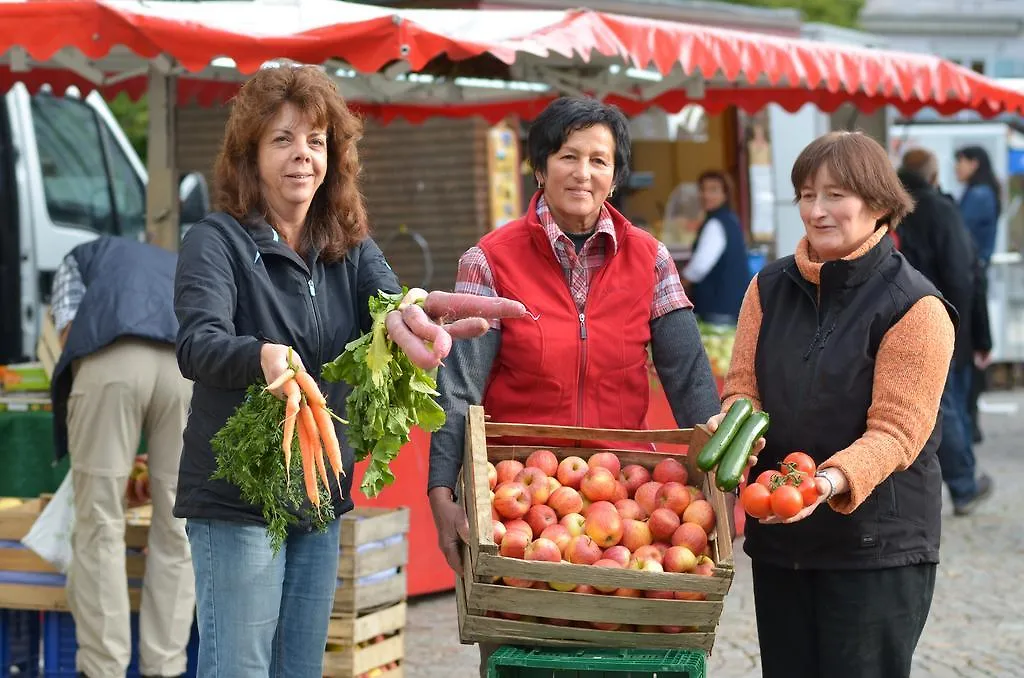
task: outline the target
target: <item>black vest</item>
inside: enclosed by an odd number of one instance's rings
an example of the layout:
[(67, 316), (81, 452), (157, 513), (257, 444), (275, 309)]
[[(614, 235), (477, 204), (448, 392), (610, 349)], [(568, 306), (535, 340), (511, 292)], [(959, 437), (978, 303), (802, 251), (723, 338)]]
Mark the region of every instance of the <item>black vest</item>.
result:
[[(763, 409), (772, 416), (766, 446), (751, 474), (751, 479), (767, 469), (776, 469), (790, 451), (805, 451), (819, 464), (860, 438), (866, 431), (868, 410), (871, 404), (876, 354), (883, 337), (919, 299), (929, 295), (942, 298), (934, 287), (895, 250), (888, 236), (858, 260), (826, 262), (821, 269), (820, 304), (817, 287), (802, 277), (792, 256), (775, 261), (760, 272), (758, 279), (763, 316), (754, 366)], [(938, 562), (942, 484), (936, 451), (942, 431), (938, 424), (916, 460), (907, 470), (891, 474), (851, 515), (842, 515), (822, 505), (808, 519), (789, 525), (763, 525), (754, 520), (747, 523), (745, 549), (751, 557), (773, 565), (797, 569), (870, 569)], [(947, 305), (955, 324), (956, 313)]]
[(64, 349), (54, 370), (51, 389), (54, 417), (55, 455), (59, 461), (68, 451), (67, 428), (67, 403), (72, 385), (72, 363), (98, 351), (122, 337), (130, 336), (162, 342), (173, 348), (178, 328), (173, 306), (173, 284), (177, 255), (158, 247), (119, 237), (104, 236), (72, 249), (86, 291), (71, 326)]
[(703, 280), (694, 284), (691, 297), (696, 314), (701, 317), (719, 316), (724, 315), (732, 317), (734, 322), (738, 317), (743, 298), (751, 280), (750, 268), (742, 228), (735, 214), (726, 206), (709, 213), (699, 230), (695, 242), (696, 247), (707, 224), (712, 219), (717, 219), (722, 225), (726, 238), (726, 247), (719, 260)]

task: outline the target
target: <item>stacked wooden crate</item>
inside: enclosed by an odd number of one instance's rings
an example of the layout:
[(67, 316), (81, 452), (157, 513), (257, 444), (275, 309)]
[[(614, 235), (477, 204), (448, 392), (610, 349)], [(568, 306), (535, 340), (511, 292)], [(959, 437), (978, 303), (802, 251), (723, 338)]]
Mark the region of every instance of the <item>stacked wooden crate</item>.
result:
[(409, 515), (408, 509), (357, 508), (342, 517), (340, 543), (339, 578), (324, 664), (324, 675), (351, 678), (401, 678), (403, 669), (406, 611)]

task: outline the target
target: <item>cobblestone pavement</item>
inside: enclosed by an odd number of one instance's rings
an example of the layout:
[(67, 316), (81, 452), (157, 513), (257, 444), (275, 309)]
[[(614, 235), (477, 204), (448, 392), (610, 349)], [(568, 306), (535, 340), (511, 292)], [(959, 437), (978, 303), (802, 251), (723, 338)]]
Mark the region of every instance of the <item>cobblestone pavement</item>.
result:
[[(980, 467), (992, 475), (996, 483), (994, 497), (969, 518), (953, 518), (948, 501), (944, 515), (941, 561), (931, 613), (916, 653), (913, 678), (1024, 678), (1024, 529), (1020, 526), (1024, 510), (1024, 391), (986, 394), (982, 426), (987, 439), (976, 451)], [(471, 678), (476, 675), (478, 658), (476, 647), (459, 645), (454, 594), (440, 594), (413, 601), (410, 610), (406, 651), (406, 678)], [(760, 674), (748, 560), (737, 547), (736, 577), (721, 619), (715, 649), (709, 661), (708, 678), (757, 678)]]

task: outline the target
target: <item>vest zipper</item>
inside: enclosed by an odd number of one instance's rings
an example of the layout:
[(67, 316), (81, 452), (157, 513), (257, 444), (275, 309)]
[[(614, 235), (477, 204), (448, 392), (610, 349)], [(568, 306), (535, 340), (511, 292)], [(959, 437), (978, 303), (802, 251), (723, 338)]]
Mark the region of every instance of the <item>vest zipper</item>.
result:
[(311, 275), (307, 280), (307, 284), (310, 296), (310, 302), (312, 307), (317, 336), (317, 362), (316, 369), (318, 374), (320, 366), (323, 364), (322, 349), (322, 337), (319, 314), (316, 306), (315, 299), (316, 295), (315, 286)]
[(578, 383), (577, 404), (577, 425), (581, 427), (584, 425), (583, 414), (584, 412), (583, 401), (585, 389), (585, 379), (587, 355), (587, 334), (585, 322), (585, 314), (581, 311), (579, 314), (581, 349), (581, 356)]

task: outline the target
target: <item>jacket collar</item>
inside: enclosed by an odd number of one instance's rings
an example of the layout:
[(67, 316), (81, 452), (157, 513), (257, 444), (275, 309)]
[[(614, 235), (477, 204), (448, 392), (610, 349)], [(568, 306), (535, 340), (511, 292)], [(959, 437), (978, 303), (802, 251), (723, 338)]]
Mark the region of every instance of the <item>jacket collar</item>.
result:
[(806, 236), (799, 241), (795, 255), (795, 262), (801, 276), (810, 283), (818, 286), (838, 289), (858, 286), (867, 280), (873, 272), (893, 251), (892, 239), (887, 237), (888, 226), (879, 227), (857, 250), (842, 259), (826, 262), (820, 262), (810, 246)]
[[(609, 236), (611, 243), (610, 255), (614, 255), (623, 239), (632, 226), (630, 222), (610, 204), (605, 202), (602, 206), (597, 225), (597, 232), (604, 232)], [(551, 252), (555, 251), (554, 245), (562, 231), (555, 232), (543, 224), (538, 215), (538, 207), (542, 204), (543, 196), (542, 191), (537, 191), (532, 198), (525, 215), (526, 223), (535, 237), (540, 236), (550, 245)]]

